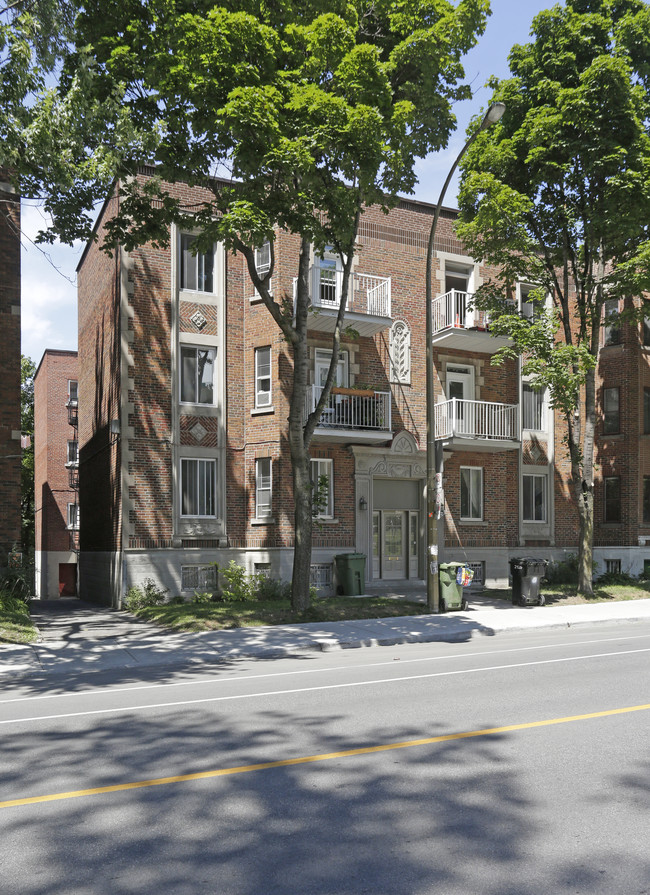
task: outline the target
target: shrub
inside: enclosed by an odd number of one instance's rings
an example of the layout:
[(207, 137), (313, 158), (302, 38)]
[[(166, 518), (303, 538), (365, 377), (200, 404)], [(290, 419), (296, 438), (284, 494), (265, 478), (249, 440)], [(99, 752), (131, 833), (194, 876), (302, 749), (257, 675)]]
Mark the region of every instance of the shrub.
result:
[(597, 579), (595, 583), (600, 586), (609, 585), (633, 585), (637, 583), (638, 579), (626, 572), (606, 572)]
[(205, 604), (209, 603), (213, 601), (213, 595), (209, 592), (203, 592), (195, 591), (191, 601), (194, 604)]
[(289, 582), (271, 578), (263, 574), (254, 575), (254, 589), (255, 597), (261, 601), (271, 601), (286, 600), (290, 598), (291, 592), (291, 586)]
[(147, 578), (143, 581), (141, 586), (133, 586), (128, 589), (124, 603), (126, 608), (132, 611), (160, 604), (165, 601), (168, 591), (157, 586), (153, 579)]
[(568, 554), (566, 559), (558, 563), (552, 562), (547, 568), (545, 576), (545, 580), (550, 584), (566, 584), (578, 586), (578, 559), (577, 554)]
[(226, 601), (239, 602), (254, 598), (254, 591), (251, 580), (247, 576), (244, 567), (231, 560), (227, 568), (223, 568), (222, 575), (226, 582), (222, 589), (221, 595), (222, 599)]

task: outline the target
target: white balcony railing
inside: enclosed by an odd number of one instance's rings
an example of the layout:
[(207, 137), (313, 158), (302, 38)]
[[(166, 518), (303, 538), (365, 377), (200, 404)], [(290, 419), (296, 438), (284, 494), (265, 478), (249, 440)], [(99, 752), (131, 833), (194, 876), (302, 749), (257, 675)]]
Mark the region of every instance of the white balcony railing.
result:
[[(391, 279), (356, 272), (350, 275), (350, 285), (346, 307), (346, 311), (386, 318), (391, 316)], [(337, 310), (340, 304), (342, 291), (343, 271), (313, 265), (310, 269), (309, 279), (310, 285), (310, 296), (312, 307), (316, 309), (328, 309)], [(297, 277), (294, 281), (294, 301), (296, 293)]]
[[(391, 392), (375, 392), (371, 394), (356, 393), (351, 388), (346, 394), (338, 393), (331, 393), (322, 413), (317, 427), (390, 431), (391, 427)], [(305, 404), (305, 418), (314, 410), (322, 392), (322, 388), (318, 386), (311, 386), (307, 394)]]
[(435, 439), (444, 439), (456, 437), (476, 439), (514, 441), (519, 441), (519, 406), (488, 402), (454, 399), (435, 404)]
[(446, 294), (436, 297), (432, 303), (432, 332), (435, 334), (446, 328), (452, 327), (468, 329), (487, 329), (488, 323), (488, 317), (485, 312), (473, 307), (473, 293), (451, 289)]

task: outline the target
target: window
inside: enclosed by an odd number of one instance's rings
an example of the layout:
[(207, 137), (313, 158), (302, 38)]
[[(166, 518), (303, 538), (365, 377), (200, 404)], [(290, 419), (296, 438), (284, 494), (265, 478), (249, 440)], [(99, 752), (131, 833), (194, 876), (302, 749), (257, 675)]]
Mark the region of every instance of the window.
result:
[(255, 502), (255, 515), (257, 519), (267, 518), (271, 516), (272, 506), (272, 461), (270, 457), (265, 457), (256, 459), (256, 479)]
[(341, 262), (339, 257), (332, 246), (327, 246), (324, 251), (323, 256), (318, 260), (319, 274), (319, 294), (317, 303), (324, 306), (338, 306), (340, 300), (341, 278)]
[(621, 483), (619, 477), (609, 477), (604, 479), (604, 522), (621, 522)]
[(183, 565), (181, 568), (181, 589), (203, 592), (214, 592), (217, 587), (217, 565)]
[(78, 382), (74, 380), (68, 380), (68, 402), (75, 405), (78, 401)]
[(620, 574), (621, 572), (621, 559), (605, 559), (605, 573)]
[(67, 443), (67, 464), (73, 465), (78, 463), (78, 440), (69, 440)]
[(526, 319), (532, 321), (538, 316), (543, 309), (543, 302), (535, 296), (539, 287), (526, 284), (520, 284), (521, 315)]
[(69, 503), (67, 506), (67, 527), (70, 529), (79, 530), (79, 521), (80, 517), (79, 512), (79, 505), (75, 503)]
[(213, 251), (192, 253), (192, 249), (196, 239), (193, 235), (182, 234), (181, 239), (180, 284), (182, 289), (213, 293), (213, 279), (214, 255)]
[(523, 475), (522, 489), (523, 493), (523, 522), (546, 522), (547, 518), (547, 502), (546, 491), (547, 475)]
[(206, 349), (181, 345), (181, 399), (182, 403), (205, 404), (214, 404), (214, 386), (215, 349)]
[(537, 389), (529, 384), (524, 384), (522, 394), (522, 424), (524, 429), (540, 431), (545, 429), (545, 417), (544, 413), (545, 399), (545, 389)]
[(603, 388), (603, 432), (606, 434), (616, 434), (620, 432), (620, 412), (619, 387), (614, 388)]
[(390, 381), (399, 383), (410, 384), (411, 380), (411, 335), (409, 327), (402, 321), (395, 321), (392, 326), (390, 332)]
[(650, 388), (645, 387), (643, 394), (643, 410), (644, 428), (643, 430), (645, 434), (650, 434)]
[(181, 515), (185, 517), (216, 517), (215, 491), (216, 475), (216, 461), (199, 459), (181, 459)]
[(255, 348), (255, 406), (258, 408), (267, 407), (271, 405), (272, 396), (271, 391), (271, 347)]
[(266, 241), (261, 247), (255, 249), (255, 265), (258, 275), (263, 279), (269, 271), (271, 266), (271, 255), (270, 242)]
[(332, 586), (332, 574), (333, 568), (332, 564), (319, 563), (310, 565), (310, 586), (320, 590), (329, 590)]
[[(314, 491), (313, 495), (314, 505), (317, 511), (316, 518), (333, 518), (334, 514), (333, 497), (333, 460), (329, 459), (316, 459), (311, 461), (311, 480)], [(316, 505), (317, 499), (319, 502), (317, 507)]]
[(643, 509), (642, 507), (643, 514), (642, 518), (644, 524), (650, 524), (650, 476), (644, 475), (643, 480)]
[(461, 467), (460, 472), (461, 476), (460, 487), (461, 506), (460, 513), (461, 520), (471, 520), (478, 521), (483, 519), (483, 469), (479, 467)]
[(618, 318), (618, 308), (619, 306), (618, 299), (604, 301), (603, 339), (604, 346), (619, 344), (621, 340), (620, 321)]
[[(650, 347), (650, 319), (644, 317), (643, 324), (643, 347)], [(646, 313), (650, 313), (650, 309), (646, 308)]]
[(259, 577), (262, 577), (266, 579), (271, 579), (271, 563), (254, 563), (254, 574)]
[(477, 586), (484, 586), (485, 582), (485, 562), (481, 561), (476, 562), (469, 562), (465, 563), (474, 573), (472, 581), (472, 585)]

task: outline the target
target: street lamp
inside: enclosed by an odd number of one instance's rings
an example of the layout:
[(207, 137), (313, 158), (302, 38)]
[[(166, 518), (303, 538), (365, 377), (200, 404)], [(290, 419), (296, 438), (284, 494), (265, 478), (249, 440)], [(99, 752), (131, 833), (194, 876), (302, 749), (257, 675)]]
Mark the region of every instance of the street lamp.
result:
[(479, 127), (466, 142), (454, 162), (443, 185), (435, 211), (428, 242), (426, 265), (426, 384), (427, 496), (426, 500), (427, 522), (427, 554), (426, 558), (427, 594), (427, 608), (437, 613), (440, 607), (439, 590), (439, 566), (438, 507), (444, 513), (442, 489), (443, 459), (442, 444), (436, 446), (435, 431), (432, 331), (432, 267), (434, 240), (444, 196), (455, 171), (463, 155), (481, 132), (500, 120), (506, 108), (504, 103), (497, 102), (490, 105)]

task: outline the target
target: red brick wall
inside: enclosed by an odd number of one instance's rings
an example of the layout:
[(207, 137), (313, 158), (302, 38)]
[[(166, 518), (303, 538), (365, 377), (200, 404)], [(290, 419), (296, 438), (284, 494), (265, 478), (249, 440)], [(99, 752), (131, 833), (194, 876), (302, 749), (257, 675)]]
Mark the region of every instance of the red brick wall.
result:
[(34, 440), (35, 456), (35, 516), (36, 530), (35, 551), (70, 551), (70, 534), (67, 528), (67, 508), (69, 503), (75, 503), (76, 493), (70, 489), (68, 471), (66, 467), (68, 442), (74, 439), (75, 432), (68, 422), (68, 381), (78, 379), (77, 351), (46, 350), (40, 363), (34, 380), (35, 428)]

